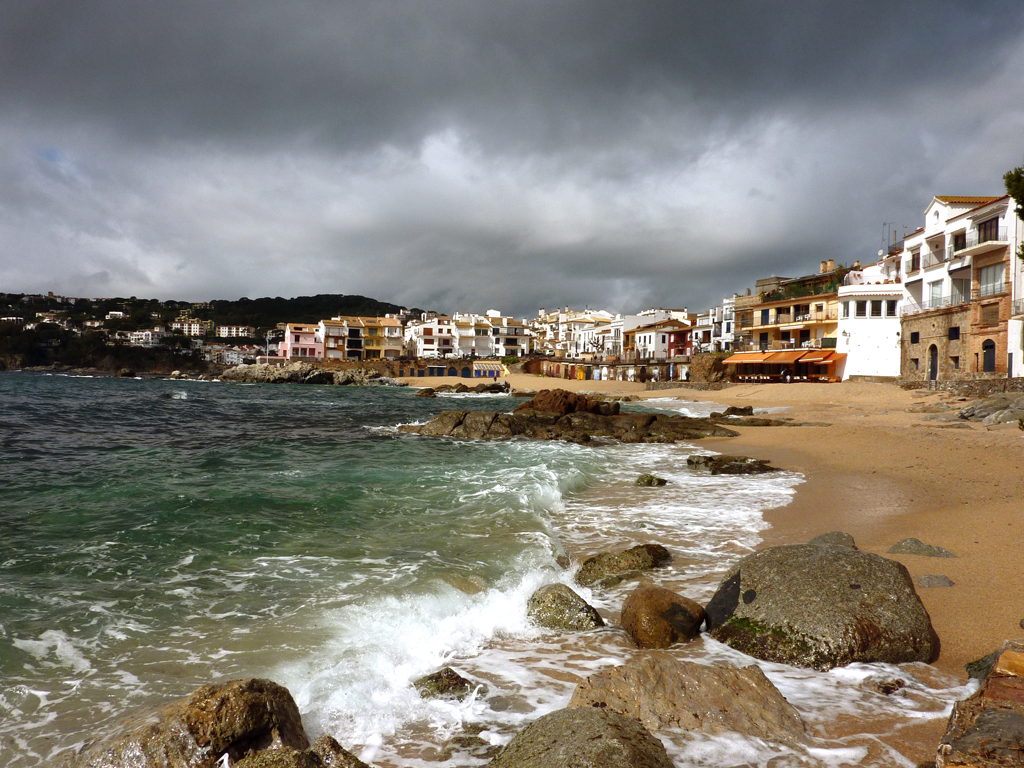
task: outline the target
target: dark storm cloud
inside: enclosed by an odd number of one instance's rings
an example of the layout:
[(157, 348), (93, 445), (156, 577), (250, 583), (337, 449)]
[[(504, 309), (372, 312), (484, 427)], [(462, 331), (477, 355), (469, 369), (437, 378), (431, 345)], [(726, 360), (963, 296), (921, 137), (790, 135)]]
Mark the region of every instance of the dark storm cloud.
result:
[(627, 312), (648, 304), (699, 306), (745, 288), (761, 275), (810, 273), (820, 258), (865, 259), (876, 250), (883, 220), (913, 226), (933, 193), (999, 193), (1001, 171), (1020, 162), (1024, 107), (1024, 5), (1018, 2), (441, 2), (179, 2), (9, 2), (0, 7), (0, 289), (193, 297), (350, 291), (447, 310), (497, 307), (520, 313), (565, 303), (603, 305)]

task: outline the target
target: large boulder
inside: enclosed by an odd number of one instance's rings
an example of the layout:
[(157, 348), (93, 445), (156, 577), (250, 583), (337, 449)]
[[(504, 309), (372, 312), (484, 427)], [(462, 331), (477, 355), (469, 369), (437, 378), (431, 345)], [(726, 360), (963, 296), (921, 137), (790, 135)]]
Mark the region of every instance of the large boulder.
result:
[(939, 641), (905, 567), (896, 561), (841, 546), (805, 545), (775, 546), (747, 556), (726, 575), (706, 609), (708, 630), (714, 638), (759, 659), (825, 670), (855, 662), (932, 662), (939, 654)]
[(302, 751), (310, 747), (297, 706), (286, 688), (266, 679), (242, 679), (203, 686), (184, 699), (131, 716), (111, 737), (84, 746), (71, 764), (77, 768), (214, 768), (225, 754), (233, 764), (250, 752), (289, 747)]
[(621, 613), (620, 624), (639, 648), (667, 648), (676, 643), (691, 640), (697, 636), (705, 619), (705, 609), (694, 601), (662, 587), (651, 585), (643, 585), (634, 590), (625, 600)]
[(937, 768), (952, 766), (1024, 766), (1024, 640), (1005, 643), (981, 688), (971, 696), (955, 704), (938, 749), (936, 764)]
[(635, 719), (618, 713), (594, 708), (574, 707), (549, 713), (528, 725), (515, 736), (489, 764), (490, 768), (672, 768), (672, 763), (668, 757), (664, 745)]
[(593, 707), (616, 712), (635, 718), (652, 731), (671, 728), (715, 734), (725, 731), (733, 731), (752, 737), (788, 742), (800, 741), (804, 735), (804, 724), (799, 714), (756, 665), (741, 668), (712, 666), (679, 660), (666, 653), (657, 651), (632, 659), (624, 665), (593, 674), (578, 685), (568, 707)]
[(559, 630), (582, 631), (603, 627), (604, 623), (597, 611), (565, 584), (552, 584), (540, 588), (530, 597), (527, 607), (527, 615), (537, 624), (543, 627)]
[(584, 412), (608, 416), (618, 414), (620, 407), (618, 402), (610, 402), (594, 399), (585, 395), (560, 389), (541, 390), (532, 399), (517, 406), (516, 410), (532, 410), (556, 413), (562, 416), (573, 413)]
[(636, 546), (617, 553), (602, 552), (585, 560), (574, 578), (579, 585), (586, 586), (599, 583), (604, 586), (613, 586), (625, 579), (651, 569), (665, 566), (671, 562), (672, 556), (664, 546), (656, 544), (645, 544)]

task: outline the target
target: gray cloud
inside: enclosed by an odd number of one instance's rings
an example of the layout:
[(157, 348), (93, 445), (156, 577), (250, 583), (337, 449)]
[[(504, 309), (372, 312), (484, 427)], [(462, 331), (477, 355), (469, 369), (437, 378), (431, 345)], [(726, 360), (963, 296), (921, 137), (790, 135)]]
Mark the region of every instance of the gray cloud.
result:
[(1024, 144), (1024, 9), (1019, 2), (704, 3), (658, 2), (288, 2), (65, 3), (5, 2), (0, 18), (0, 289), (201, 299), (328, 292), (358, 293), (445, 310), (498, 308), (523, 314), (566, 303), (632, 311), (648, 305), (704, 307), (768, 274), (806, 274), (823, 258), (866, 260), (878, 249), (883, 220), (914, 228), (932, 194), (1000, 194), (1002, 172), (1021, 161)]

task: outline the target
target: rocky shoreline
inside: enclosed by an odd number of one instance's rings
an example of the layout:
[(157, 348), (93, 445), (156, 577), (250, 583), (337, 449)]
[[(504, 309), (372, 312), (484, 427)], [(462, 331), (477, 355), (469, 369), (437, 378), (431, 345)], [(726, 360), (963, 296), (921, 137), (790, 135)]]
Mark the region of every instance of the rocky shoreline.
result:
[[(698, 664), (677, 659), (663, 650), (695, 639), (703, 632), (757, 659), (822, 670), (857, 662), (934, 662), (940, 643), (906, 569), (896, 561), (858, 550), (849, 535), (834, 531), (807, 544), (770, 547), (747, 556), (726, 575), (706, 607), (651, 581), (673, 556), (657, 543), (597, 554), (572, 567), (573, 581), (601, 590), (628, 580), (640, 581), (623, 602), (620, 624), (639, 652), (624, 664), (592, 673), (578, 684), (566, 708), (541, 717), (521, 729), (506, 746), (485, 749), (491, 768), (560, 768), (569, 765), (669, 768), (672, 764), (657, 734), (665, 728), (713, 735), (730, 732), (789, 747), (814, 745), (801, 715), (756, 665)], [(112, 735), (89, 742), (64, 760), (64, 768), (221, 768), (370, 768), (328, 734), (310, 743), (291, 693), (270, 680), (247, 679), (203, 686), (185, 698), (129, 717)], [(936, 754), (936, 766), (1020, 765), (1024, 755), (1020, 734), (1024, 716), (1020, 693), (1024, 688), (1024, 643), (1008, 643), (991, 655), (980, 691), (956, 705)], [(539, 588), (529, 600), (528, 614), (535, 624), (559, 634), (586, 632), (605, 627), (606, 621), (571, 588), (560, 582)], [(479, 685), (449, 667), (412, 683), (422, 697), (462, 699)], [(903, 679), (870, 680), (877, 693), (890, 696), (904, 687)]]
[[(590, 675), (579, 683), (567, 707), (538, 719), (519, 732), (507, 746), (486, 750), (491, 767), (553, 768), (568, 765), (672, 766), (656, 735), (662, 729), (740, 733), (772, 743), (810, 745), (810, 737), (798, 711), (756, 666), (698, 665), (679, 660), (661, 650), (706, 634), (757, 659), (822, 670), (857, 662), (932, 663), (939, 653), (939, 640), (905, 567), (893, 560), (858, 550), (852, 536), (834, 531), (805, 544), (768, 547), (745, 558), (724, 576), (713, 597), (704, 606), (656, 584), (657, 571), (671, 561), (672, 553), (656, 544), (597, 554), (575, 565), (572, 574), (576, 584), (602, 590), (633, 580), (641, 581), (623, 602), (619, 625), (641, 651), (625, 664)], [(979, 692), (956, 705), (936, 754), (936, 765), (1024, 765), (1024, 646), (1009, 643), (994, 653), (987, 668), (976, 673), (985, 680)], [(248, 730), (219, 755), (209, 741), (199, 747), (205, 762), (90, 763), (87, 755), (111, 754), (101, 743), (89, 745), (67, 764), (78, 768), (111, 768), (114, 764), (185, 766), (237, 765), (246, 768), (365, 766), (330, 737), (287, 744), (275, 726), (255, 737)], [(459, 410), (436, 417), (436, 436), (469, 437), (472, 424), (505, 415), (525, 419), (524, 437), (593, 442), (594, 432), (573, 432), (572, 423), (621, 424), (615, 403), (559, 396), (565, 411), (537, 409), (537, 397), (512, 414), (476, 414)], [(608, 623), (571, 588), (561, 583), (544, 586), (530, 598), (529, 614), (536, 624), (561, 633), (589, 632)], [(437, 673), (442, 684), (431, 688), (415, 683), (423, 696), (465, 696), (476, 684), (448, 668)], [(864, 682), (883, 697), (897, 693), (906, 682), (896, 676)], [(952, 557), (941, 547), (916, 542), (914, 553), (923, 557)], [(723, 414), (704, 420), (708, 429), (755, 416)], [(636, 442), (670, 442), (660, 438), (676, 429), (649, 429)], [(619, 426), (605, 426), (596, 439), (618, 439)], [(722, 457), (724, 465), (742, 467), (752, 463), (743, 457)], [(904, 552), (913, 542), (894, 543), (892, 552)], [(487, 427), (482, 439), (506, 438)], [(786, 419), (749, 426), (787, 426)], [(137, 741), (134, 754), (154, 752)], [(190, 738), (198, 745), (201, 737), (189, 729)], [(565, 427), (551, 428), (568, 418)]]

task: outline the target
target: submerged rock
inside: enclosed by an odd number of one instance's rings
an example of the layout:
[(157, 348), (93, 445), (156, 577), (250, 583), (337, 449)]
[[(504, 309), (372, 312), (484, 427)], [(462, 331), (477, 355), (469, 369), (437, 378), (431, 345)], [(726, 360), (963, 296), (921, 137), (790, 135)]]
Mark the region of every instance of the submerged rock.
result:
[(931, 662), (938, 656), (939, 642), (906, 568), (896, 561), (839, 546), (789, 545), (764, 549), (745, 558), (729, 572), (706, 607), (708, 631), (716, 639), (759, 659), (825, 670), (855, 662)]
[(936, 762), (937, 768), (952, 766), (1024, 766), (1024, 641), (1007, 641), (1000, 651), (992, 669), (979, 690), (971, 696), (955, 704), (939, 746)]
[(474, 687), (473, 683), (456, 672), (450, 667), (445, 667), (438, 671), (415, 680), (413, 684), (423, 698), (429, 699), (434, 698), (463, 700), (471, 693)]
[(558, 630), (583, 631), (603, 627), (604, 623), (597, 611), (565, 584), (552, 584), (540, 588), (528, 599), (527, 614), (530, 619), (540, 626)]
[(804, 736), (804, 724), (799, 714), (756, 665), (741, 668), (712, 666), (682, 661), (664, 652), (654, 652), (592, 675), (578, 685), (570, 702), (569, 707), (593, 707), (633, 717), (654, 732), (662, 728), (675, 728), (712, 734), (733, 731), (752, 737), (787, 742), (801, 741)]
[(667, 648), (676, 643), (692, 639), (698, 635), (705, 618), (705, 609), (694, 601), (659, 586), (645, 585), (637, 588), (626, 599), (623, 605), (620, 622), (623, 628), (639, 648)]
[(600, 553), (585, 560), (575, 578), (576, 582), (584, 587), (598, 583), (608, 586), (614, 585), (629, 577), (651, 569), (665, 566), (671, 562), (672, 556), (665, 547), (657, 544), (644, 544), (616, 553)]
[(953, 558), (957, 556), (940, 546), (928, 545), (915, 538), (906, 538), (893, 545), (887, 552), (891, 554), (909, 554), (932, 557)]
[(287, 689), (269, 680), (261, 679), (241, 679), (201, 687), (185, 698), (157, 708), (143, 711), (125, 720), (116, 733), (100, 741), (86, 744), (70, 764), (76, 768), (213, 768), (226, 754), (232, 764), (251, 752), (289, 747), (302, 751), (310, 747), (296, 704)]
[(573, 707), (550, 713), (531, 723), (518, 733), (488, 765), (492, 768), (672, 768), (672, 764), (662, 743), (634, 718), (614, 712), (585, 707)]
[(636, 485), (644, 487), (662, 487), (666, 485), (668, 481), (663, 478), (657, 477), (651, 474), (646, 473), (640, 475), (635, 482)]
[(707, 470), (713, 475), (725, 474), (734, 475), (759, 474), (779, 471), (766, 460), (760, 460), (748, 457), (725, 455), (689, 455), (687, 459), (687, 464), (690, 468)]

